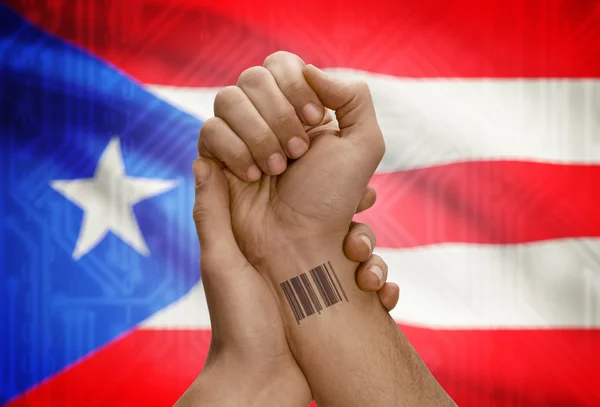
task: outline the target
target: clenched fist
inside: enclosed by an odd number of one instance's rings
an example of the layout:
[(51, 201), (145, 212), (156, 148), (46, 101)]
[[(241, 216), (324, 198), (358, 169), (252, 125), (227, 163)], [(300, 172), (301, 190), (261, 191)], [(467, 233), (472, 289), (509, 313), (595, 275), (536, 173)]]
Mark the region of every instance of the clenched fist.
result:
[[(369, 90), (365, 83), (343, 81), (330, 77), (312, 65), (307, 65), (297, 56), (287, 53), (278, 53), (266, 59), (265, 66), (252, 68), (242, 74), (237, 87), (224, 88), (215, 99), (215, 117), (203, 126), (199, 140), (199, 148), (202, 155), (214, 157), (223, 162), (229, 187), (232, 225), (237, 242), (248, 260), (277, 285), (284, 277), (285, 270), (276, 270), (270, 266), (272, 258), (292, 248), (296, 251), (311, 250), (315, 245), (340, 248), (369, 181), (384, 154), (384, 141), (377, 122)], [(335, 111), (337, 124), (325, 110), (323, 106)], [(286, 158), (298, 158), (291, 163)]]

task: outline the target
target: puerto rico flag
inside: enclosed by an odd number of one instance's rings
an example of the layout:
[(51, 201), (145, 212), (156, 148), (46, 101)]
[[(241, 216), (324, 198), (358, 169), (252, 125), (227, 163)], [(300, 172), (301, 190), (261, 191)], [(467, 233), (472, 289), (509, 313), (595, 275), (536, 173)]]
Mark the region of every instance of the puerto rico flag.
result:
[(339, 77), (364, 79), (370, 86), (388, 150), (372, 182), (379, 195), (375, 208), (356, 218), (371, 225), (377, 234), (379, 252), (390, 265), (389, 279), (401, 285), (401, 300), (392, 314), (436, 377), (460, 406), (600, 406), (600, 51), (600, 2), (595, 0), (464, 0), (302, 1), (288, 5), (275, 1), (207, 0), (7, 0), (0, 7), (0, 127), (1, 139), (0, 262), (0, 406), (171, 406), (200, 372), (210, 341), (210, 324), (199, 271), (199, 250), (192, 220), (193, 182), (190, 164), (196, 156), (196, 140), (202, 121), (211, 116), (214, 96), (221, 87), (236, 83), (239, 73), (278, 50), (287, 50)]

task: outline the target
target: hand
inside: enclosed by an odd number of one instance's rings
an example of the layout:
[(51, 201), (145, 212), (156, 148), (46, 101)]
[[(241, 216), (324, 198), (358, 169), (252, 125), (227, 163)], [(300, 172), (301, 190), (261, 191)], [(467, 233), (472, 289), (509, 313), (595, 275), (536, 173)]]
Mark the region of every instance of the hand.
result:
[[(264, 67), (254, 67), (241, 74), (237, 87), (224, 88), (215, 99), (215, 118), (206, 122), (201, 130), (199, 145), (201, 154), (221, 159), (229, 167), (225, 171), (230, 191), (233, 229), (239, 245), (247, 259), (262, 272), (267, 272), (272, 277), (281, 271), (276, 270), (266, 271), (269, 256), (278, 250), (287, 247), (301, 247), (309, 242), (340, 249), (350, 223), (370, 179), (382, 157), (385, 149), (383, 138), (377, 122), (368, 87), (363, 82), (345, 82), (329, 77), (313, 66), (306, 66), (300, 58), (292, 54), (279, 52), (266, 59)], [(296, 129), (299, 122), (298, 115), (311, 110), (321, 112), (321, 117), (305, 118), (303, 128), (311, 140), (311, 148), (300, 158), (286, 168), (282, 165), (275, 171), (269, 171), (268, 157), (258, 157), (259, 146), (277, 144), (268, 137), (269, 129), (281, 127)], [(252, 166), (250, 156), (256, 158), (267, 174), (255, 182), (248, 182)], [(323, 111), (321, 101), (327, 107), (335, 110), (339, 126)], [(238, 140), (238, 144), (229, 143), (229, 158), (225, 158), (225, 143), (218, 140)], [(307, 106), (317, 106), (314, 110)]]
[(332, 123), (331, 116), (325, 115), (324, 109), (318, 97), (306, 82), (302, 72), (303, 62), (295, 55), (284, 52), (278, 52), (265, 59), (265, 67), (253, 67), (246, 70), (240, 75), (237, 86), (226, 87), (220, 91), (215, 99), (214, 108), (215, 117), (206, 121), (202, 127), (201, 136), (198, 140), (198, 149), (201, 156), (213, 157), (222, 163), (240, 179), (252, 182), (258, 180), (263, 172), (269, 175), (279, 175), (287, 168), (287, 157), (297, 159), (309, 150), (311, 131)]
[[(213, 161), (200, 159), (194, 163), (194, 171), (198, 176), (194, 214), (201, 250), (202, 278), (210, 313), (213, 336), (209, 353), (203, 372), (177, 403), (179, 407), (198, 405), (252, 405), (307, 406), (313, 398), (304, 377), (291, 354), (286, 341), (282, 321), (274, 299), (266, 282), (242, 255), (234, 239), (231, 228), (227, 187), (223, 173)], [(348, 257), (362, 263), (356, 276), (357, 286), (364, 291), (378, 291), (382, 305), (389, 311), (396, 305), (398, 298), (398, 286), (392, 283), (384, 283), (387, 276), (387, 266), (378, 256), (372, 255), (375, 239), (374, 232), (366, 225), (353, 222), (344, 243), (344, 251)], [(364, 211), (375, 203), (374, 190), (368, 189), (363, 196), (359, 208)], [(384, 273), (381, 279), (369, 272), (371, 266), (378, 266)]]

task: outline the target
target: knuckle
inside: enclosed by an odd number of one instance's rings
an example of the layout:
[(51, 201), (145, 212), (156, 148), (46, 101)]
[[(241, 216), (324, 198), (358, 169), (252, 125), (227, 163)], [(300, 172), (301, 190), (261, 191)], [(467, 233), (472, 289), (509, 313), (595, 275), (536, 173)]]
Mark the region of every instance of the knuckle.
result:
[(372, 97), (370, 89), (368, 83), (362, 80), (358, 80), (350, 82), (346, 85), (346, 91), (348, 91), (354, 95), (353, 100), (356, 105), (365, 103), (373, 105)]
[(268, 133), (263, 133), (258, 135), (257, 135), (253, 141), (253, 145), (255, 153), (259, 153), (262, 156), (269, 156), (273, 149), (268, 147), (271, 147), (273, 143), (272, 142), (272, 136)]
[(209, 139), (214, 136), (217, 132), (219, 124), (219, 119), (213, 117), (206, 120), (200, 128), (199, 143), (205, 143), (207, 139)]
[(224, 110), (229, 109), (240, 103), (244, 100), (241, 89), (236, 86), (229, 86), (220, 90), (217, 94), (215, 98), (214, 105), (214, 111), (215, 115), (222, 114)]
[(237, 146), (239, 147), (233, 149), (230, 154), (230, 158), (233, 164), (250, 161), (250, 156), (248, 152), (246, 147), (243, 145), (241, 146)]
[(269, 124), (275, 128), (280, 129), (288, 129), (292, 128), (296, 114), (293, 108), (289, 107), (289, 108), (278, 109), (273, 115), (271, 119)]
[(255, 66), (249, 68), (242, 72), (238, 79), (238, 86), (244, 87), (245, 86), (253, 86), (258, 85), (265, 82), (271, 74), (269, 70), (261, 66)]
[(280, 88), (282, 92), (286, 95), (294, 95), (301, 94), (305, 93), (306, 88), (303, 77), (297, 80), (287, 80), (282, 83)]
[(218, 129), (220, 124), (218, 120), (208, 120), (201, 126), (200, 132), (197, 143), (198, 151), (200, 152), (205, 150), (210, 152), (215, 143), (215, 141), (218, 137)]
[(298, 56), (292, 53), (285, 51), (281, 50), (273, 53), (266, 57), (263, 63), (263, 66), (267, 67), (267, 66), (275, 64), (283, 60), (290, 59), (300, 59)]
[(369, 95), (370, 98), (370, 90), (369, 86), (366, 81), (360, 80), (358, 80), (354, 82), (352, 86), (357, 94), (364, 95)]
[(223, 134), (223, 130), (222, 123), (221, 119), (217, 118), (210, 118), (202, 125), (198, 139), (197, 143), (198, 151), (201, 152), (205, 150), (212, 153), (214, 148), (217, 144), (217, 140), (221, 137), (219, 133)]

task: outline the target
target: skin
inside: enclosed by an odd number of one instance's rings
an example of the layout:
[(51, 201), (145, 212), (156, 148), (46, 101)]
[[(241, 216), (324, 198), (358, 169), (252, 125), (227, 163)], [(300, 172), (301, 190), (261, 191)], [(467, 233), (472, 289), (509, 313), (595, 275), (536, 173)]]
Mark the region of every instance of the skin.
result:
[[(217, 152), (217, 145), (225, 145), (224, 140), (233, 140), (235, 135), (247, 145), (250, 156), (232, 143), (227, 143), (238, 164), (236, 170), (229, 170), (236, 165), (229, 160), (224, 160), (231, 199), (232, 226), (239, 245), (248, 260), (262, 272), (270, 252), (285, 245), (297, 245), (317, 237), (341, 243), (367, 185), (385, 150), (382, 135), (376, 122), (372, 104), (365, 107), (368, 111), (360, 125), (369, 126), (371, 131), (364, 131), (357, 127), (349, 128), (349, 123), (355, 123), (358, 112), (355, 106), (344, 106), (345, 100), (329, 96), (328, 105), (337, 110), (336, 114), (342, 128), (338, 129), (331, 116), (322, 112), (317, 125), (303, 125), (306, 135), (311, 141), (311, 148), (294, 164), (269, 165), (269, 161), (276, 162), (282, 151), (272, 153), (267, 150), (290, 143), (271, 128), (290, 128), (292, 135), (301, 123), (293, 106), (280, 89), (276, 77), (265, 67), (253, 67), (241, 74), (237, 87), (224, 88), (215, 99), (215, 117), (202, 127), (200, 138), (200, 154), (205, 156), (203, 147), (210, 146)], [(265, 173), (255, 182), (243, 181), (244, 175), (253, 172), (253, 165), (259, 166)], [(366, 85), (358, 83), (350, 91), (368, 95)], [(315, 81), (322, 77), (314, 66), (310, 71)], [(279, 64), (268, 58), (265, 65), (272, 67)], [(286, 69), (272, 69), (284, 77)], [(269, 118), (274, 118), (275, 123), (268, 122)], [(256, 164), (248, 162), (251, 156)], [(293, 65), (289, 60), (283, 65)]]
[[(209, 177), (196, 185), (196, 202), (194, 215), (201, 249), (202, 278), (211, 317), (212, 337), (210, 350), (202, 372), (177, 403), (176, 407), (195, 406), (235, 406), (244, 405), (307, 406), (313, 398), (305, 378), (290, 352), (285, 335), (283, 323), (275, 301), (266, 282), (241, 253), (232, 234), (228, 210), (228, 196), (223, 186), (226, 182), (217, 164), (213, 162)], [(357, 287), (365, 291), (377, 291), (383, 307), (389, 311), (397, 304), (398, 290), (396, 285), (379, 281), (366, 270), (373, 265), (386, 268), (385, 263), (377, 256), (372, 254), (372, 246), (367, 245), (361, 236), (366, 236), (374, 243), (375, 235), (367, 225), (355, 223), (351, 226), (342, 248), (348, 256), (362, 261), (357, 276)], [(375, 196), (368, 190), (362, 200), (362, 209), (367, 209), (374, 204)]]
[[(233, 140), (236, 135), (246, 149), (235, 145), (229, 160), (222, 160), (226, 166), (214, 189), (224, 196), (228, 194), (232, 234), (244, 257), (266, 281), (282, 319), (288, 344), (318, 403), (323, 406), (399, 405), (443, 406), (454, 404), (433, 377), (397, 326), (380, 305), (376, 295), (359, 290), (353, 282), (357, 264), (346, 257), (342, 249), (346, 234), (369, 181), (384, 154), (385, 148), (368, 88), (365, 83), (340, 81), (330, 77), (291, 54), (279, 53), (266, 59), (264, 67), (253, 67), (241, 75), (237, 87), (224, 89), (215, 100), (215, 119), (206, 123), (200, 133), (200, 155), (214, 157), (221, 140)], [(279, 284), (324, 263), (330, 264), (337, 272), (348, 299), (298, 322)], [(298, 123), (303, 127), (311, 148), (290, 164), (279, 159), (285, 154), (297, 157), (302, 151), (285, 150), (293, 140), (307, 141), (299, 136)], [(217, 169), (209, 161), (201, 159), (195, 163), (196, 178), (203, 179)], [(335, 111), (337, 123), (323, 110), (323, 106)], [(262, 175), (255, 174), (254, 164), (262, 170)]]
[[(221, 134), (218, 143), (206, 142), (211, 148), (210, 153), (202, 147), (204, 153), (211, 156), (204, 173), (199, 173), (197, 161), (194, 166), (197, 181), (194, 215), (201, 251), (202, 278), (211, 317), (212, 337), (210, 351), (202, 372), (177, 403), (177, 407), (203, 405), (260, 405), (307, 406), (313, 398), (305, 378), (290, 352), (276, 301), (267, 283), (241, 253), (231, 229), (227, 183), (221, 170), (227, 162), (237, 159), (248, 160), (254, 147), (245, 149), (248, 155), (244, 158), (233, 149), (220, 149), (213, 146), (235, 146), (239, 136), (234, 133)], [(399, 294), (398, 285), (386, 282), (388, 266), (377, 256), (371, 254), (376, 242), (374, 232), (366, 225), (352, 222), (342, 245), (346, 257), (362, 264), (352, 273), (360, 290), (377, 293), (383, 308), (389, 311), (395, 307)], [(363, 192), (356, 212), (367, 210), (375, 204), (376, 192), (368, 186)], [(371, 271), (374, 266), (383, 271), (381, 277)], [(247, 168), (242, 168), (241, 177), (247, 172)], [(308, 138), (302, 127), (303, 134)]]

